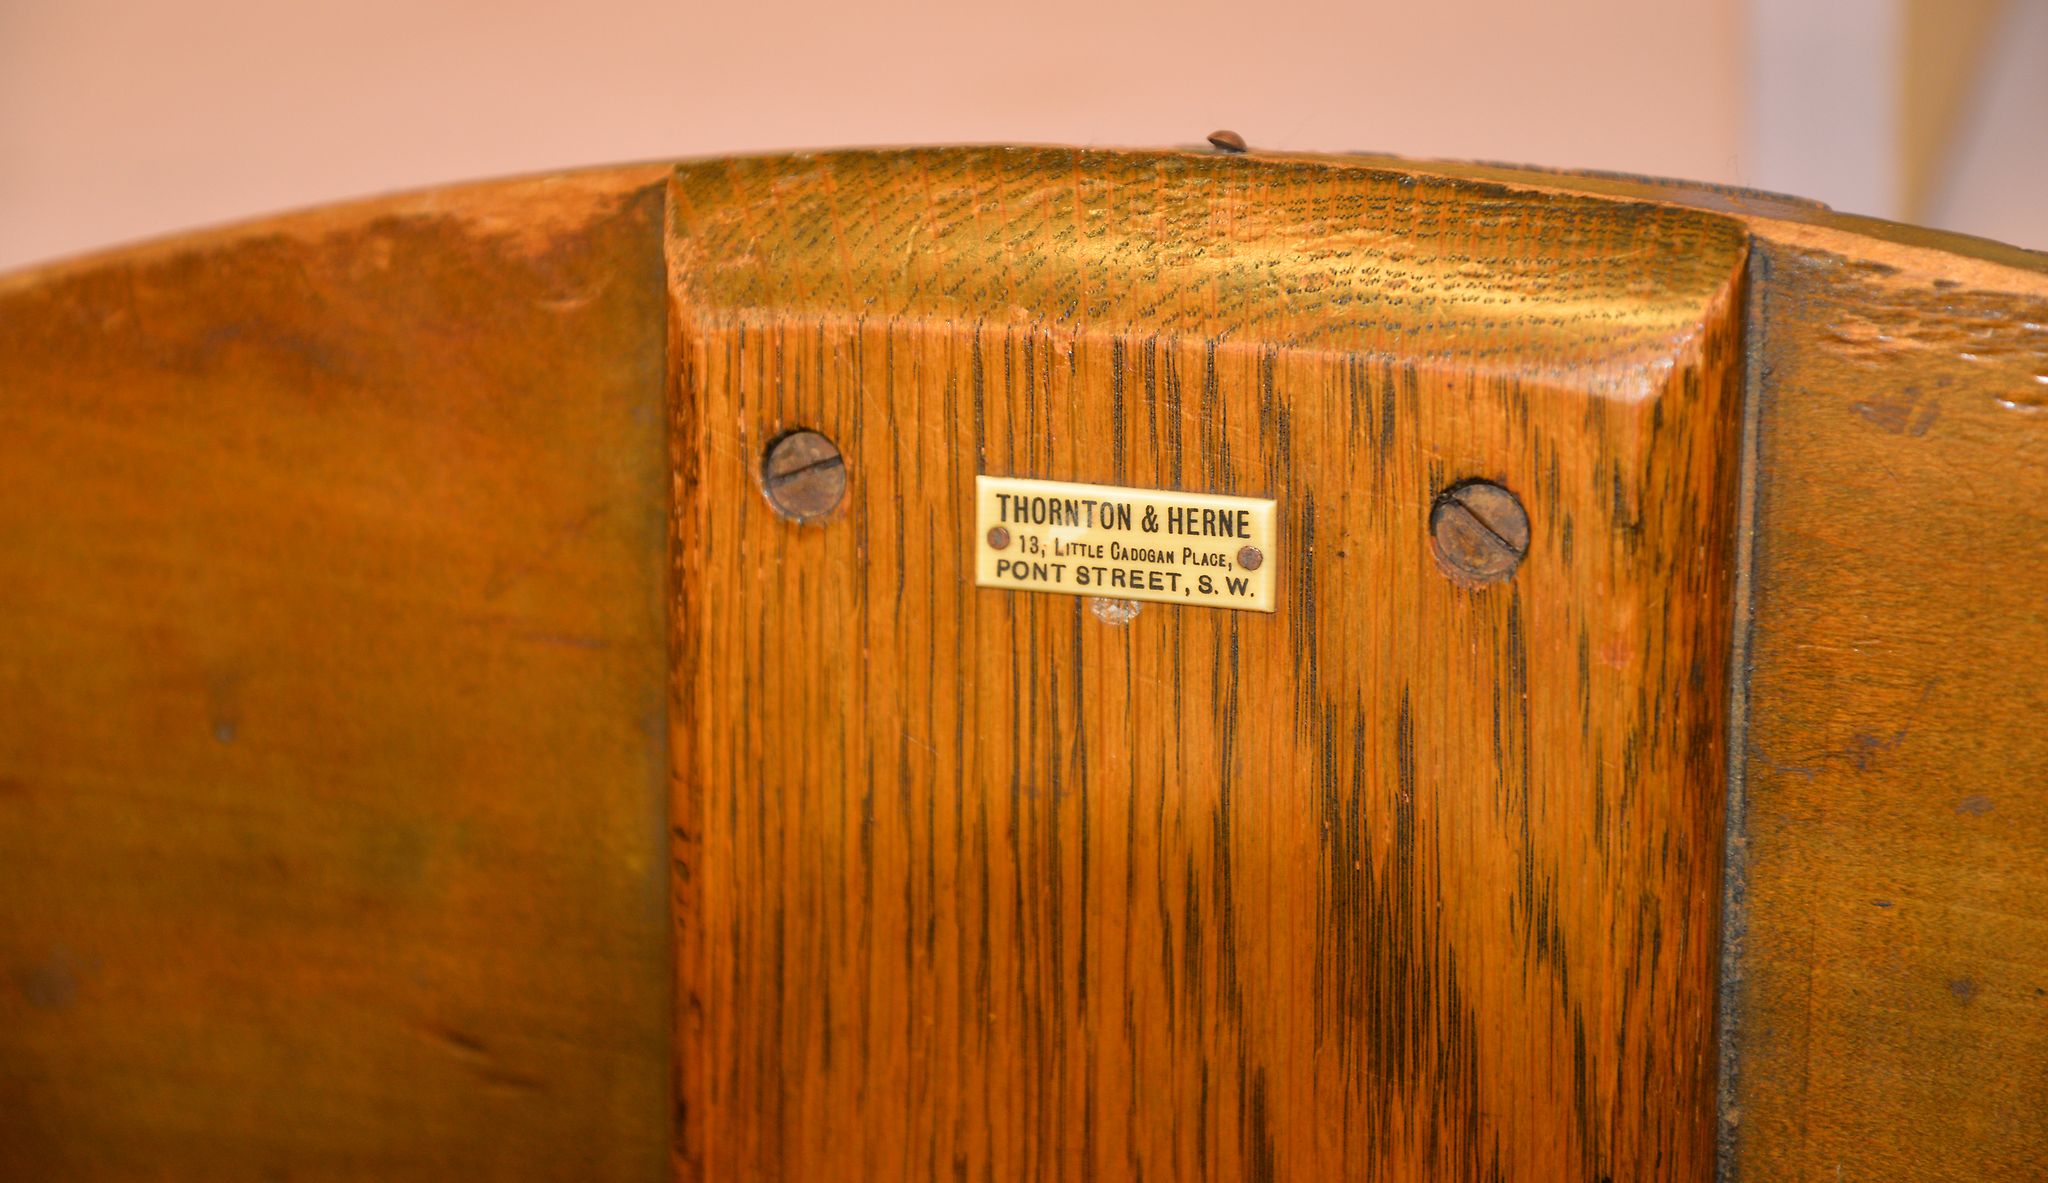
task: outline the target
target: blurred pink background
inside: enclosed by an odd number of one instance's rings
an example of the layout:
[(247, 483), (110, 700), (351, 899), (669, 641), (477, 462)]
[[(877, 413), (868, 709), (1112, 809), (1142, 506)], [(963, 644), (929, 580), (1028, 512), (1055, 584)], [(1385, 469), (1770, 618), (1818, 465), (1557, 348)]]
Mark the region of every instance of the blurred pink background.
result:
[(2048, 0), (1418, 0), (1404, 4), (1303, 0), (1250, 4), (1046, 0), (1028, 5), (772, 0), (738, 3), (325, 0), (0, 0), (0, 268), (276, 210), (450, 181), (572, 166), (681, 156), (844, 145), (1011, 141), (1143, 146), (1196, 143), (1218, 126), (1239, 130), (1256, 149), (1368, 150), (1644, 172), (1789, 190), (1843, 207), (2047, 246)]

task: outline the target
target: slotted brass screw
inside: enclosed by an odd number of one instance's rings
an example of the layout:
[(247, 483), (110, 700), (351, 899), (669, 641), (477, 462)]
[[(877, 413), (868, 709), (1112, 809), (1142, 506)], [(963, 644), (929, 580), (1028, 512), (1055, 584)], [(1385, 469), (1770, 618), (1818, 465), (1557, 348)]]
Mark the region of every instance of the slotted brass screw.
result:
[(843, 498), (847, 485), (847, 475), (843, 457), (835, 444), (820, 432), (799, 429), (782, 435), (772, 441), (764, 458), (762, 474), (764, 492), (778, 513), (798, 522), (813, 522), (830, 514)]
[(1519, 499), (1510, 490), (1489, 481), (1472, 479), (1452, 486), (1439, 495), (1432, 506), (1429, 521), (1433, 555), (1442, 571), (1456, 581), (1472, 587), (1502, 581), (1511, 576), (1526, 553), (1530, 537), (1528, 516)]

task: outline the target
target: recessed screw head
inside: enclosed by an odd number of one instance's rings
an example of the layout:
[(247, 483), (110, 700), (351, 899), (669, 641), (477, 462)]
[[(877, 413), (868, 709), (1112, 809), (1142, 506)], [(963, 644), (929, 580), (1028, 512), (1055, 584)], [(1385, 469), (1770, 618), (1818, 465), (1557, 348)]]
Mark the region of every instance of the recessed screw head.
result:
[(1528, 549), (1530, 534), (1527, 514), (1517, 496), (1502, 486), (1481, 479), (1457, 483), (1439, 494), (1432, 506), (1429, 521), (1432, 551), (1439, 568), (1456, 582), (1474, 587), (1509, 579)]
[(993, 526), (987, 533), (987, 543), (994, 549), (1000, 550), (1005, 548), (1010, 544), (1011, 536), (1007, 528), (1002, 526)]
[(1241, 154), (1248, 150), (1247, 144), (1243, 137), (1234, 131), (1226, 130), (1218, 130), (1209, 134), (1207, 140), (1215, 148), (1226, 153)]
[(762, 473), (763, 490), (771, 504), (782, 515), (798, 522), (811, 522), (831, 514), (843, 497), (848, 481), (842, 454), (829, 438), (813, 430), (795, 430), (778, 436), (771, 442), (764, 457)]
[(1262, 567), (1264, 555), (1258, 547), (1244, 546), (1237, 554), (1237, 559), (1241, 568), (1254, 571)]

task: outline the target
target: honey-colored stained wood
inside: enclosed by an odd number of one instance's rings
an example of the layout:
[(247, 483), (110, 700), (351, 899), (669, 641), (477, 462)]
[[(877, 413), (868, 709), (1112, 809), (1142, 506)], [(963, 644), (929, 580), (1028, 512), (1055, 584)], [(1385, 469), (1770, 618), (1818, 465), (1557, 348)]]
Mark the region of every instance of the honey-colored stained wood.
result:
[[(1702, 1178), (1717, 1107), (1723, 1178), (2034, 1179), (2048, 1154), (2048, 732), (2041, 729), (2048, 266), (2039, 255), (1754, 194), (1621, 178), (1409, 161), (955, 150), (660, 167), (459, 190), (300, 216), (0, 281), (0, 1173), (1, 1178), (1513, 1178)], [(1079, 601), (975, 590), (965, 576), (972, 476), (983, 471), (1278, 495), (1288, 516), (1275, 617), (1147, 607), (1120, 625)], [(1531, 552), (1510, 584), (1459, 589), (1435, 571), (1424, 532), (1432, 493), (1465, 475), (1502, 480), (1530, 506)], [(772, 517), (753, 480), (770, 435), (823, 426), (847, 449), (852, 492), (836, 518), (801, 528)], [(1715, 901), (1723, 735), (1733, 734), (1726, 908)], [(1718, 1107), (1709, 1038), (1715, 931), (1721, 932)]]
[[(680, 370), (677, 859), (682, 1177), (689, 1179), (1706, 1179), (1713, 1165), (1713, 1037), (1745, 238), (1724, 218), (1294, 163), (1040, 151), (854, 154), (685, 166), (676, 178), (672, 276)], [(1280, 500), (1282, 593), (1275, 616), (1151, 605), (1118, 625), (1079, 600), (974, 588), (969, 563), (976, 472), (1265, 496)], [(1528, 505), (1532, 544), (1512, 583), (1471, 590), (1436, 570), (1426, 531), (1432, 497), (1467, 476), (1501, 481)], [(796, 426), (823, 430), (845, 449), (851, 488), (836, 518), (803, 526), (775, 517), (757, 488), (763, 447)]]
[(1765, 387), (1759, 399), (1756, 528), (1738, 923), (1731, 1005), (1731, 1164), (1736, 1178), (2039, 1179), (2048, 1168), (2048, 644), (2048, 283), (1997, 291), (1960, 268), (1875, 265), (1830, 250), (1769, 246), (1754, 330)]
[(2048, 697), (2048, 507), (2048, 256), (1995, 243), (1842, 214), (1780, 197), (1630, 179), (1409, 161), (1406, 168), (1538, 194), (1566, 187), (1615, 200), (1689, 203), (1739, 217), (1752, 237), (1748, 391), (1752, 475), (1742, 523), (1752, 553), (1737, 594), (1745, 615), (1730, 641), (1744, 666), (1732, 720), (1742, 739), (1731, 777), (1730, 886), (1724, 918), (1722, 1170), (1725, 1179), (2040, 1179), (2048, 1155), (2048, 732), (2039, 722)]
[(282, 220), (7, 280), (0, 290), (0, 1079), (0, 1179), (656, 1179), (666, 1171), (671, 961), (666, 922), (666, 338), (661, 253), (664, 171), (647, 170), (441, 193)]

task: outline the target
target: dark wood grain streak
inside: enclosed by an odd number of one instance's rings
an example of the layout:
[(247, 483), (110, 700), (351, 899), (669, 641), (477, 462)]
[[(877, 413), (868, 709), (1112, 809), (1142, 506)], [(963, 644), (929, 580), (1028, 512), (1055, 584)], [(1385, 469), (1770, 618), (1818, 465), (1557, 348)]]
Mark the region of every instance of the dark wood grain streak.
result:
[[(684, 1175), (705, 1178), (1704, 1178), (1712, 1165), (1712, 1008), (1743, 239), (1727, 222), (1641, 207), (1537, 202), (1309, 166), (1240, 170), (1223, 161), (1021, 152), (853, 155), (684, 167), (675, 186), (674, 278), (700, 495), (685, 511), (699, 598), (680, 624), (701, 659), (689, 686), (692, 765), (678, 780), (700, 960), (682, 966), (686, 1037)], [(1272, 495), (1282, 506), (1283, 606), (1274, 618), (1148, 606), (1128, 626), (1105, 625), (1080, 601), (975, 590), (964, 575), (975, 472)], [(1514, 584), (1479, 593), (1450, 585), (1429, 561), (1425, 516), (1437, 491), (1473, 474), (1503, 481), (1529, 502), (1535, 542)], [(768, 513), (749, 475), (767, 438), (799, 424), (827, 431), (846, 451), (853, 487), (838, 521), (799, 528)]]
[(1649, 179), (1357, 157), (1358, 164), (1507, 187), (1531, 199), (1550, 193), (1690, 206), (1739, 218), (1753, 241), (1747, 392), (1753, 456), (1742, 506), (1755, 562), (1737, 591), (1744, 613), (1730, 643), (1749, 673), (1735, 685), (1723, 1026), (1722, 1177), (1733, 1180), (1832, 1178), (2036, 1179), (2048, 1154), (2048, 892), (2048, 815), (2041, 811), (2048, 733), (2036, 725), (2043, 694), (2043, 582), (2048, 526), (2042, 515), (2042, 392), (2048, 388), (2048, 256), (1985, 240), (1844, 214), (1794, 199)]
[[(280, 218), (0, 280), (0, 1136), (0, 1176), (30, 1178), (1703, 1179), (1716, 1150), (1724, 1179), (2033, 1179), (2048, 1151), (2048, 749), (2044, 743), (2048, 257), (1767, 196), (1616, 177), (1381, 159), (962, 149), (691, 163), (465, 187)], [(1273, 616), (1098, 604), (974, 589), (964, 569), (978, 472), (1276, 496), (1281, 609)], [(1429, 558), (1429, 504), (1472, 476), (1505, 483), (1530, 508), (1530, 552), (1509, 584), (1454, 587)], [(821, 427), (844, 445), (852, 488), (837, 517), (800, 527), (773, 514), (757, 485), (762, 446), (787, 426)], [(1714, 1081), (1716, 919), (1724, 977)]]

